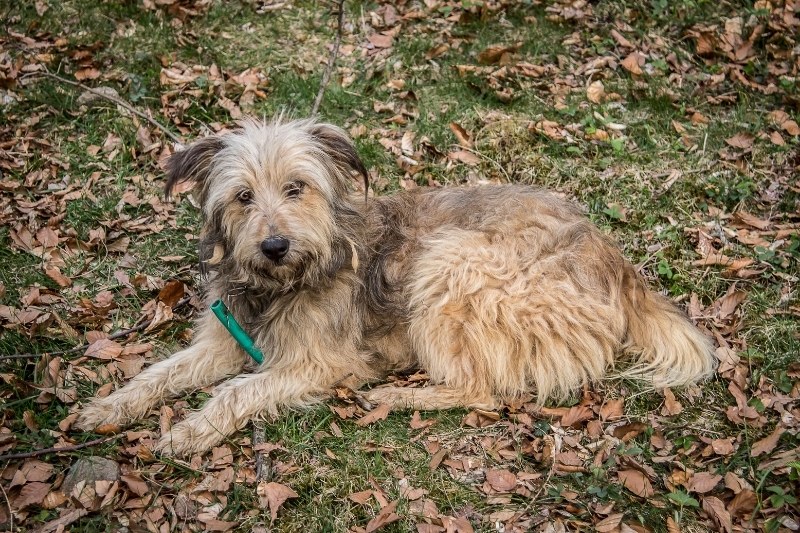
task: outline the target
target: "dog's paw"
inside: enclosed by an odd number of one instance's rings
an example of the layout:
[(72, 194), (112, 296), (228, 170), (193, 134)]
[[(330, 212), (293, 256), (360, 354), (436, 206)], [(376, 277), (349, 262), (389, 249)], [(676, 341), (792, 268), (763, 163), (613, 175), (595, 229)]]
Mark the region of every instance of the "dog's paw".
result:
[(118, 425), (123, 425), (127, 420), (118, 407), (115, 408), (114, 403), (108, 401), (108, 398), (96, 398), (82, 408), (79, 414), (75, 424), (77, 428), (83, 431), (91, 431), (103, 425), (113, 424)]
[(175, 425), (169, 432), (162, 435), (155, 447), (155, 451), (165, 456), (187, 457), (193, 454), (206, 452), (223, 440), (225, 436), (211, 426), (204, 420), (192, 415), (185, 420)]
[(397, 391), (398, 387), (391, 385), (383, 385), (367, 391), (360, 392), (361, 399), (369, 404), (370, 404), (370, 409), (374, 408), (380, 404), (387, 404), (394, 408), (399, 402), (399, 395)]

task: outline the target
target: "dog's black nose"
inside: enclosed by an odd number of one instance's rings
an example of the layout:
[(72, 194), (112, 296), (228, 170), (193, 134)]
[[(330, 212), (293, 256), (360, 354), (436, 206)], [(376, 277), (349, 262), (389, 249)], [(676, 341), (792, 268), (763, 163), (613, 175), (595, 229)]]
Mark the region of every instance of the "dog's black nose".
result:
[(288, 239), (281, 237), (270, 237), (261, 242), (260, 248), (263, 254), (270, 259), (276, 262), (286, 255), (290, 247), (290, 243)]

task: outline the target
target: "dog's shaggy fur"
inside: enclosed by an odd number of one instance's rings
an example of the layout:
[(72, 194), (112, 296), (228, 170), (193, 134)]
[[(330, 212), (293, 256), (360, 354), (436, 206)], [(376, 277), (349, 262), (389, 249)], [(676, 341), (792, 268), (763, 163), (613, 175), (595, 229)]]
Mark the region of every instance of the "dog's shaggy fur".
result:
[[(82, 408), (79, 425), (84, 428), (139, 419), (165, 397), (235, 376), (221, 384), (206, 405), (163, 435), (157, 447), (164, 453), (184, 454), (205, 451), (256, 417), (323, 398), (337, 382), (355, 388), (381, 379), (390, 372), (418, 366), (427, 370), (431, 384), (422, 388), (377, 387), (365, 393), (366, 400), (399, 408), (436, 409), (469, 406), (491, 408), (528, 391), (535, 391), (539, 402), (564, 396), (584, 384), (602, 379), (620, 356), (633, 360), (628, 374), (649, 380), (655, 388), (683, 385), (705, 378), (713, 372), (712, 344), (667, 299), (650, 291), (618, 249), (569, 202), (531, 187), (513, 185), (422, 190), (368, 200), (348, 192), (353, 174), (368, 175), (347, 135), (335, 126), (308, 121), (247, 122), (230, 134), (205, 138), (173, 156), (168, 163), (168, 192), (181, 180), (195, 180), (204, 223), (200, 254), (202, 270), (208, 275), (208, 303), (220, 298), (265, 354), (265, 362), (251, 373), (241, 373), (250, 359), (211, 313), (201, 316), (194, 344), (142, 372), (123, 388)], [(289, 244), (278, 252), (264, 242)]]

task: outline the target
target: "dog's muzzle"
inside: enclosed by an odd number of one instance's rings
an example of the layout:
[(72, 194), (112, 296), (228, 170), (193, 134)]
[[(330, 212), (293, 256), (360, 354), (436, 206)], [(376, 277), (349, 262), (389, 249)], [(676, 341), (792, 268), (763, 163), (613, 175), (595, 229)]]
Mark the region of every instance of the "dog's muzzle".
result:
[(288, 239), (281, 237), (270, 237), (261, 242), (260, 248), (262, 252), (266, 257), (275, 262), (277, 262), (286, 255), (290, 246), (290, 242)]

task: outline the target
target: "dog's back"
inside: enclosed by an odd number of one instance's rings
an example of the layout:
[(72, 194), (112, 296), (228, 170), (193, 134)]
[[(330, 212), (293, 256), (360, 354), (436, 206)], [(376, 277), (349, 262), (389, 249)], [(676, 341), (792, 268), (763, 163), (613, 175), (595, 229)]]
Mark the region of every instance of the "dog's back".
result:
[[(406, 312), (408, 342), (419, 363), (444, 390), (464, 391), (464, 396), (442, 394), (444, 408), (452, 404), (490, 405), (495, 397), (514, 397), (534, 388), (541, 403), (550, 397), (564, 397), (585, 383), (602, 379), (622, 353), (633, 354), (633, 365), (625, 374), (649, 380), (658, 387), (686, 384), (708, 376), (714, 369), (710, 343), (668, 300), (650, 291), (615, 245), (582, 215), (574, 205), (551, 194), (531, 187), (510, 185), (454, 189), (435, 189), (400, 194), (375, 201), (371, 218), (381, 230), (373, 243), (378, 263), (368, 281), (382, 279), (387, 286), (402, 288), (391, 295)], [(432, 397), (418, 406), (434, 406)]]

